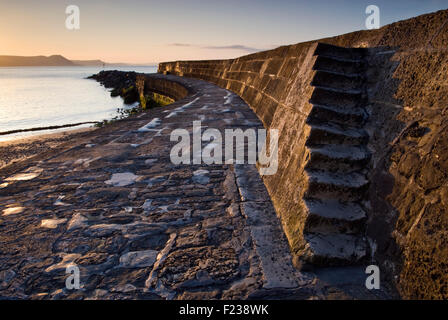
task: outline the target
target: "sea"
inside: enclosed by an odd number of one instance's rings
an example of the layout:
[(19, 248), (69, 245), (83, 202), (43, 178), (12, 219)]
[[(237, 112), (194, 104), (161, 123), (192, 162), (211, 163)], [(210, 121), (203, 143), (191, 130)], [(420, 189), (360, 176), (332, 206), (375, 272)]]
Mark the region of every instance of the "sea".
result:
[[(126, 66), (112, 67), (0, 67), (0, 133), (9, 131), (71, 124), (84, 122), (108, 120), (118, 115), (118, 109), (130, 109), (134, 105), (125, 105), (121, 97), (111, 97), (109, 90), (100, 85), (97, 81), (85, 78), (104, 70), (111, 70), (132, 71), (146, 73), (157, 73), (157, 66)], [(54, 130), (43, 130), (17, 133), (5, 135), (0, 135), (0, 141), (9, 140), (65, 130), (75, 129), (92, 125), (81, 126)]]

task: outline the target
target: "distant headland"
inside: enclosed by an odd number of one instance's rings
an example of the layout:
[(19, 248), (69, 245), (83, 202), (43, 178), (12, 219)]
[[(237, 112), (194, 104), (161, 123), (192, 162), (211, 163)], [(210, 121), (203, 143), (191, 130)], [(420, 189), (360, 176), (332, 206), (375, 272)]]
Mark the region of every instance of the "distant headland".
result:
[(107, 63), (101, 60), (70, 60), (61, 55), (41, 56), (16, 56), (0, 55), (0, 67), (8, 67), (31, 66), (105, 66), (103, 65), (112, 66), (124, 66), (129, 65), (124, 63)]

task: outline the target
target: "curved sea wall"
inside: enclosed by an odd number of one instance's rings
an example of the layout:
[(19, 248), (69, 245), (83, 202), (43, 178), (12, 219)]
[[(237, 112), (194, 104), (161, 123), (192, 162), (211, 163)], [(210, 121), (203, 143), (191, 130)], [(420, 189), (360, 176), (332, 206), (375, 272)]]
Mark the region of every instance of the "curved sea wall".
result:
[(319, 89), (316, 84), (318, 68), (325, 65), (325, 57), (320, 58), (316, 48), (322, 47), (317, 43), (325, 43), (348, 48), (367, 48), (363, 52), (364, 66), (362, 87), (368, 119), (363, 128), (369, 135), (368, 146), (372, 157), (367, 167), (368, 185), (363, 206), (366, 211), (365, 232), (368, 245), (365, 262), (378, 264), (384, 279), (392, 281), (403, 298), (448, 298), (448, 93), (446, 82), (448, 67), (448, 9), (388, 25), (378, 30), (354, 32), (336, 37), (282, 47), (229, 60), (168, 62), (159, 64), (159, 72), (207, 80), (232, 91), (243, 98), (262, 121), (265, 127), (279, 129), (279, 168), (277, 174), (263, 178), (280, 218), (298, 267), (307, 246), (305, 236), (308, 212), (304, 198), (311, 185), (306, 167), (312, 153), (307, 143), (314, 128), (307, 121), (316, 108), (310, 101)]
[(150, 76), (144, 76), (144, 88), (143, 92), (152, 92), (157, 93), (170, 98), (175, 101), (180, 100), (184, 98), (193, 91), (185, 86), (187, 85), (174, 81), (176, 80), (168, 80), (164, 78), (159, 77), (156, 75), (152, 75)]

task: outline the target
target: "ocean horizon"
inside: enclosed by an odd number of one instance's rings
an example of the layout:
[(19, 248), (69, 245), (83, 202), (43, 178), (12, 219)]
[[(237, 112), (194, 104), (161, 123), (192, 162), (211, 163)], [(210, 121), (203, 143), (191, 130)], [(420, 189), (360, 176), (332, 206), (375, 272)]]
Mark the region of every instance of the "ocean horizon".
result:
[[(121, 97), (110, 97), (110, 91), (102, 86), (96, 81), (85, 78), (104, 70), (132, 71), (144, 73), (157, 73), (157, 66), (120, 66), (90, 67), (69, 66), (59, 67), (44, 67), (0, 67), (0, 133), (9, 131), (56, 126), (61, 126), (85, 122), (93, 122), (111, 119), (118, 115), (118, 109), (128, 109), (135, 105), (126, 105)], [(60, 131), (61, 129), (51, 129), (0, 135), (0, 141), (2, 141)], [(62, 129), (66, 130), (80, 128), (81, 126)]]

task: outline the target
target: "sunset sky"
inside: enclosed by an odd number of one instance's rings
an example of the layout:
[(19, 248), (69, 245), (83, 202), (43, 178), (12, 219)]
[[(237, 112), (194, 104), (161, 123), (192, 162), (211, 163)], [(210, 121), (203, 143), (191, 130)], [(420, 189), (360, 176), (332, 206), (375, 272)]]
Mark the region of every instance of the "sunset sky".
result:
[[(12, 1), (0, 0), (0, 55), (45, 55), (60, 54), (70, 59), (100, 59), (104, 61), (145, 64), (171, 60), (194, 59), (229, 58), (279, 46), (365, 29), (365, 8), (372, 3), (381, 9), (381, 25), (430, 12), (448, 8), (448, 0), (368, 0), (336, 0), (332, 1), (312, 0), (279, 0), (275, 1), (255, 0), (165, 0), (161, 1), (143, 0), (61, 0), (16, 0)], [(65, 10), (68, 5), (77, 5), (80, 9), (81, 30), (68, 30), (65, 26), (66, 15)]]

